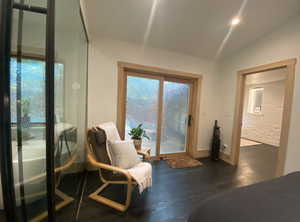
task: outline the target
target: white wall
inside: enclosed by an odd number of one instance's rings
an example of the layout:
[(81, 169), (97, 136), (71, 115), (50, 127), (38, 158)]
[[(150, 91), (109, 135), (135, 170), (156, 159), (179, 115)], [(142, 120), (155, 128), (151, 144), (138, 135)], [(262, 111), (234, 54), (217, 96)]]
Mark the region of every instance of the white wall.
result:
[[(261, 84), (256, 84), (246, 85), (245, 90), (245, 96), (244, 103), (243, 116), (242, 137), (245, 138), (267, 144), (275, 146), (279, 146), (280, 142), (281, 123), (282, 121), (283, 105), (284, 97), (285, 81), (278, 81), (274, 82)], [(264, 88), (262, 108), (262, 113), (258, 114), (248, 113), (249, 95), (249, 89), (260, 87)]]
[(212, 135), (213, 121), (218, 117), (218, 104), (219, 96), (218, 92), (219, 88), (219, 79), (216, 71), (216, 67), (215, 63), (186, 55), (153, 48), (146, 48), (130, 43), (107, 39), (99, 38), (93, 38), (90, 44), (89, 67), (88, 90), (88, 126), (92, 126), (107, 121), (116, 121), (117, 115), (117, 62), (120, 61), (164, 68), (188, 72), (203, 74), (203, 84), (201, 100), (200, 122), (198, 149), (208, 149), (210, 140)]
[(85, 21), (85, 27), (89, 38), (89, 36), (90, 36), (88, 24), (87, 17), (87, 12), (86, 7), (87, 9), (86, 2), (87, 1), (83, 0), (78, 1), (80, 2), (80, 5), (84, 21)]
[(235, 103), (236, 81), (236, 74), (238, 70), (279, 61), (291, 58), (298, 58), (298, 64), (296, 68), (296, 74), (292, 113), (289, 138), (288, 143), (287, 158), (285, 168), (285, 173), (300, 170), (300, 163), (299, 159), (300, 155), (299, 137), (300, 127), (300, 69), (299, 65), (300, 53), (300, 16), (292, 19), (285, 25), (249, 46), (233, 56), (220, 62), (218, 69), (219, 69), (222, 85), (221, 93), (222, 97), (221, 103), (222, 103), (221, 125), (223, 130), (223, 142), (229, 145), (229, 147), (225, 152), (229, 153), (232, 141), (231, 140), (233, 124), (234, 107)]
[[(200, 125), (198, 149), (208, 149), (211, 136), (211, 130), (214, 119), (220, 119), (223, 143), (227, 144), (228, 148), (224, 151), (230, 154), (235, 100), (236, 74), (238, 70), (291, 58), (295, 58), (300, 59), (300, 17), (296, 17), (273, 32), (265, 36), (234, 55), (223, 60), (219, 61), (217, 65), (213, 62), (190, 56), (153, 48), (147, 48), (143, 50), (142, 46), (124, 42), (94, 37), (90, 45), (88, 93), (88, 127), (106, 121), (116, 121), (117, 97), (117, 61), (122, 61), (178, 70), (204, 74), (203, 87), (201, 101)], [(300, 153), (297, 137), (300, 130), (300, 119), (297, 115), (300, 111), (300, 85), (299, 81), (300, 69), (297, 65), (291, 122), (286, 165), (285, 170), (286, 173), (300, 169), (300, 161), (297, 160)]]

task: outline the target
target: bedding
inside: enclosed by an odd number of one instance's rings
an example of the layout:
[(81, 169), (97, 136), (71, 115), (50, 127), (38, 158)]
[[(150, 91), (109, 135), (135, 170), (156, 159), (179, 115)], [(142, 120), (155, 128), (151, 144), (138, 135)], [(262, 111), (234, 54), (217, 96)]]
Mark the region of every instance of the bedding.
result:
[(198, 206), (189, 217), (188, 222), (300, 222), (300, 172), (296, 172), (285, 176), (268, 181), (244, 187), (238, 188), (233, 190), (213, 197), (205, 201)]

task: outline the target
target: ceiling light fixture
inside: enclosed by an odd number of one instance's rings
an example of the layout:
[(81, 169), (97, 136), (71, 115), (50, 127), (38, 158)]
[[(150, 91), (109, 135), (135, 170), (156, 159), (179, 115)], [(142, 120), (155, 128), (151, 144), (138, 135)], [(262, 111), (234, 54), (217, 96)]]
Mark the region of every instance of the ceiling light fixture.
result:
[(236, 26), (237, 25), (241, 22), (240, 18), (236, 17), (232, 19), (231, 24), (232, 26)]

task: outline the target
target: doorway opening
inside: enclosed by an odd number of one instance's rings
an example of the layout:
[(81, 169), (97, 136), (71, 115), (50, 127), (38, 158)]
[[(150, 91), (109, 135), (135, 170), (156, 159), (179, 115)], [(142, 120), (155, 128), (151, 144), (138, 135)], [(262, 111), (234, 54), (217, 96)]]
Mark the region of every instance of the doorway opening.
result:
[(235, 116), (232, 143), (231, 161), (233, 165), (240, 164), (241, 168), (245, 165), (251, 168), (251, 171), (258, 171), (264, 175), (264, 178), (271, 178), (277, 176), (283, 175), (286, 155), (289, 127), (292, 99), (294, 84), (294, 78), (296, 59), (292, 59), (267, 65), (256, 67), (238, 72), (238, 78)]
[(245, 80), (243, 113), (240, 150), (240, 168), (245, 166), (252, 169), (256, 176), (259, 176), (263, 179), (272, 179), (275, 175), (277, 158), (280, 147), (280, 137), (282, 120), (284, 97), (285, 92), (284, 92), (287, 76), (287, 68), (282, 68), (280, 69), (247, 75)]
[(199, 100), (201, 85), (201, 75), (174, 71), (157, 68), (125, 63), (119, 63), (119, 72), (118, 119), (117, 123), (120, 134), (124, 139), (130, 139), (128, 132), (133, 128), (141, 124), (150, 138), (150, 140), (143, 140), (143, 146), (151, 148), (151, 156), (155, 159), (172, 155), (188, 154), (193, 157), (196, 151), (199, 107)]

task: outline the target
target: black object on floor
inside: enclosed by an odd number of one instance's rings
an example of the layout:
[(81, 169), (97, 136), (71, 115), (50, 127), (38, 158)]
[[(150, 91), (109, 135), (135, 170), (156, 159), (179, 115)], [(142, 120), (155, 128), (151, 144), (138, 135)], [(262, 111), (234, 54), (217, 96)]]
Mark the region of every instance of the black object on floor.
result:
[(214, 126), (212, 142), (211, 147), (211, 155), (210, 155), (212, 160), (214, 161), (218, 161), (219, 159), (220, 147), (221, 143), (220, 136), (220, 127), (218, 126), (218, 122), (219, 121), (215, 120), (215, 124)]

